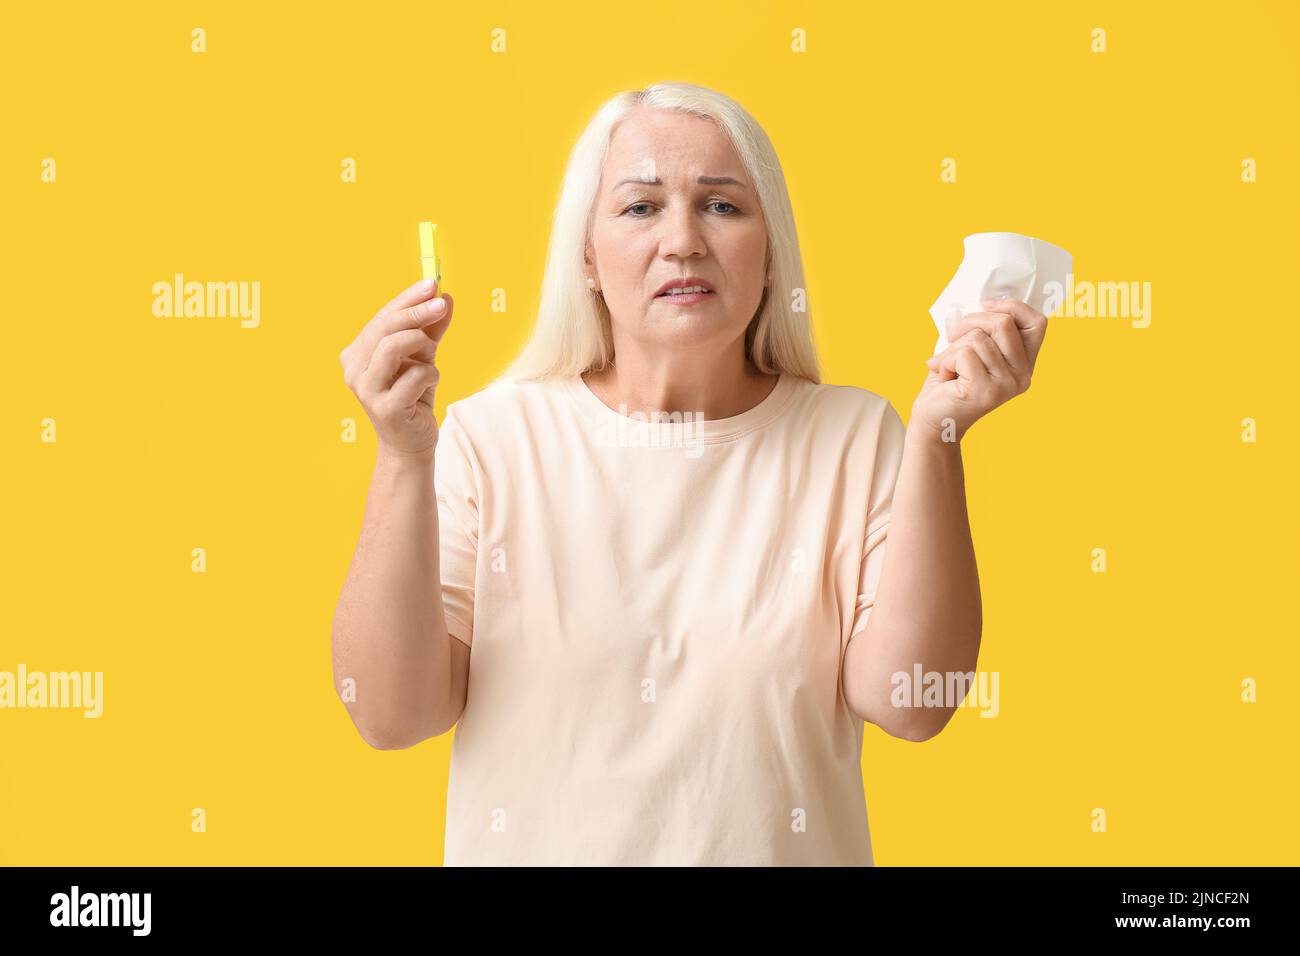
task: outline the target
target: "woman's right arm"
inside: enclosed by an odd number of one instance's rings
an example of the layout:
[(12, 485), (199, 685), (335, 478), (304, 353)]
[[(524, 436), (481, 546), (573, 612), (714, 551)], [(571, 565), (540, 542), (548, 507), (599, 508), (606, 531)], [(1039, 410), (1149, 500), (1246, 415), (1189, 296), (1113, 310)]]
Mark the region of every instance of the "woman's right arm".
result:
[(368, 494), (362, 531), (335, 613), (332, 636), (335, 687), (363, 739), (378, 749), (404, 748), (447, 731), (460, 716), (466, 700), (469, 648), (448, 634), (439, 584), (439, 529), (434, 474), (438, 431), (432, 403), (438, 375), (434, 362), (437, 346), (449, 324), (453, 304), (450, 296), (433, 296), (437, 286), (421, 283), (406, 290), (381, 310), (340, 355), (346, 384), (356, 393), (378, 434), (378, 454)]

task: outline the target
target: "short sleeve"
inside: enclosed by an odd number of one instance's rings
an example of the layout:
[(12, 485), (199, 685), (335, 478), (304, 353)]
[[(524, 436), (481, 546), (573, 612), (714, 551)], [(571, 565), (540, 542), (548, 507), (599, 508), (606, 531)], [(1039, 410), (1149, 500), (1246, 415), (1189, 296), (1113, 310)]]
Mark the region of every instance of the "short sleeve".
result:
[(902, 460), (906, 428), (897, 412), (887, 401), (880, 422), (871, 486), (853, 625), (850, 634), (850, 639), (866, 627), (883, 567), (894, 490)]
[(474, 615), (474, 595), (479, 527), (479, 497), (474, 454), (468, 437), (453, 407), (449, 406), (439, 430), (434, 469), (439, 531), (439, 556), (442, 600), (448, 633), (471, 646)]

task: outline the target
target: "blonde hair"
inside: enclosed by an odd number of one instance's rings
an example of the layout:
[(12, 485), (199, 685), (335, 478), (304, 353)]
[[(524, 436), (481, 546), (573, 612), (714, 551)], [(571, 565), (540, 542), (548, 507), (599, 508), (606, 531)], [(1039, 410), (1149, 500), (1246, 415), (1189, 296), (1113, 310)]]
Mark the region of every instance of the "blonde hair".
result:
[[(746, 110), (724, 94), (697, 85), (670, 82), (617, 94), (597, 112), (572, 150), (553, 220), (537, 318), (530, 337), (520, 354), (496, 381), (536, 381), (602, 369), (614, 358), (610, 315), (604, 300), (585, 284), (584, 253), (591, 236), (591, 216), (609, 143), (617, 124), (637, 106), (676, 110), (712, 119), (729, 138), (755, 185), (768, 232), (770, 283), (744, 337), (746, 356), (765, 374), (785, 372), (819, 384), (820, 374), (806, 302), (803, 268), (787, 186), (775, 151), (766, 133)], [(804, 311), (792, 309), (792, 294), (797, 288)]]

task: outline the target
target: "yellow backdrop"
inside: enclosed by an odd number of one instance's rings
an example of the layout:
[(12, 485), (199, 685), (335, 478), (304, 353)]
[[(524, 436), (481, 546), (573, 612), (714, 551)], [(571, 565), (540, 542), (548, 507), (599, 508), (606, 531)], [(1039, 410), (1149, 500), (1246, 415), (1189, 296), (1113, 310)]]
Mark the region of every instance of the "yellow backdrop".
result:
[[(441, 351), (437, 409), (482, 387), (521, 346), (534, 313), (550, 220), (568, 150), (594, 109), (615, 91), (673, 79), (713, 86), (739, 99), (770, 132), (791, 187), (825, 381), (871, 388), (907, 415), (936, 336), (927, 309), (959, 263), (964, 234), (1002, 229), (1039, 236), (1072, 252), (1076, 282), (1148, 284), (1148, 324), (1121, 316), (1054, 317), (1031, 390), (972, 428), (964, 452), (986, 618), (980, 669), (999, 673), (998, 716), (963, 707), (938, 738), (914, 745), (868, 726), (862, 762), (877, 864), (1295, 864), (1297, 486), (1296, 304), (1300, 6), (1292, 2), (1139, 5), (1128, 3), (897, 4), (681, 3), (270, 5), (266, 3), (6, 4), (0, 25), (5, 364), (0, 428), (5, 494), (0, 670), (102, 672), (102, 715), (66, 708), (0, 708), (0, 864), (439, 864), (451, 734), (399, 753), (369, 749), (332, 689), (329, 627), (360, 524), (375, 448), (368, 419), (343, 382), (337, 354), (378, 307), (419, 276), (416, 221), (436, 220), (455, 318)], [(231, 283), (259, 299), (245, 316), (156, 315), (177, 273), (187, 281)]]

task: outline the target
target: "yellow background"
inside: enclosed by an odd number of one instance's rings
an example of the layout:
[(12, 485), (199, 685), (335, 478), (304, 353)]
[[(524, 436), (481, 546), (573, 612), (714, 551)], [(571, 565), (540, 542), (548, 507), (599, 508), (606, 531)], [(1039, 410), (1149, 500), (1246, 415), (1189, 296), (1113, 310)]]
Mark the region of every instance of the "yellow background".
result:
[[(1008, 229), (1067, 247), (1079, 280), (1152, 283), (1150, 328), (1119, 318), (1053, 320), (1031, 390), (976, 425), (963, 445), (986, 620), (980, 668), (1001, 673), (999, 717), (963, 707), (941, 736), (918, 746), (867, 727), (863, 766), (877, 864), (1295, 864), (1297, 443), (1297, 204), (1300, 5), (1288, 3), (946, 5), (783, 3), (277, 5), (158, 3), (4, 5), (1, 28), (4, 363), (0, 443), (6, 461), (0, 670), (103, 670), (106, 712), (0, 710), (0, 864), (439, 864), (451, 734), (396, 753), (369, 749), (332, 690), (329, 627), (360, 524), (375, 448), (369, 421), (343, 382), (337, 355), (379, 306), (419, 277), (416, 221), (435, 219), (456, 314), (441, 351), (437, 409), (484, 386), (523, 343), (536, 303), (551, 215), (570, 146), (596, 108), (614, 92), (672, 78), (715, 87), (738, 99), (769, 130), (790, 183), (825, 381), (876, 390), (907, 417), (936, 336), (927, 309), (957, 266), (966, 233)], [(151, 287), (178, 272), (193, 280), (261, 282), (261, 326), (243, 330), (236, 319), (154, 318)], [(191, 572), (191, 548), (207, 549), (208, 573)], [(942, 158), (957, 159), (958, 182), (940, 182)], [(345, 417), (358, 419), (360, 441), (339, 440)], [(358, 183), (340, 182), (343, 158), (357, 159)], [(57, 420), (57, 444), (39, 441), (43, 418)], [(1241, 182), (1242, 158), (1258, 161), (1258, 183)], [(207, 30), (207, 53), (191, 53), (192, 28)], [(43, 158), (57, 160), (57, 183), (39, 181)], [(192, 808), (206, 808), (207, 832), (191, 833)], [(1240, 701), (1245, 677), (1258, 681), (1258, 703)], [(1241, 442), (1245, 417), (1258, 421), (1258, 443)], [(807, 30), (807, 53), (790, 52), (794, 28)], [(495, 288), (508, 293), (506, 314), (488, 310)], [(1107, 52), (1091, 52), (1092, 28), (1106, 29)], [(1106, 809), (1107, 832), (1091, 832), (1092, 808)], [(507, 52), (490, 52), (494, 27), (506, 29)], [(1089, 568), (1096, 547), (1107, 549), (1107, 573)]]

